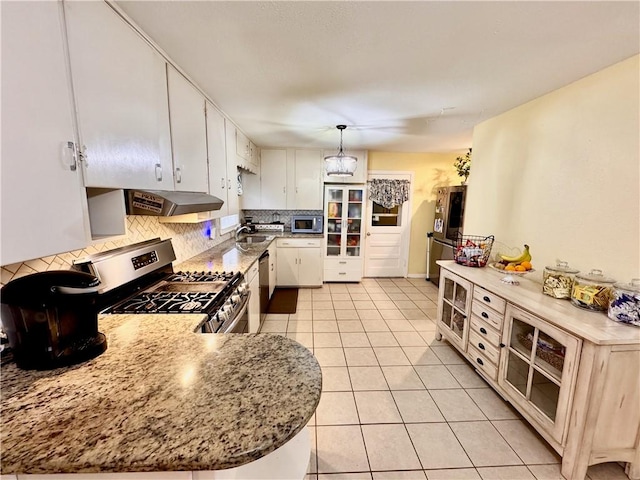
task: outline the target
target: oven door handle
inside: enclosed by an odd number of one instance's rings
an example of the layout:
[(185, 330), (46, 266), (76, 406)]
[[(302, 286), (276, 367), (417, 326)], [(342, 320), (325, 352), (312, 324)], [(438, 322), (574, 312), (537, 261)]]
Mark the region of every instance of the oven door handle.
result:
[(229, 333), (237, 325), (239, 321), (248, 309), (249, 299), (251, 295), (252, 291), (249, 291), (247, 295), (243, 306), (238, 313), (234, 318), (229, 326), (223, 324), (222, 328), (216, 333)]

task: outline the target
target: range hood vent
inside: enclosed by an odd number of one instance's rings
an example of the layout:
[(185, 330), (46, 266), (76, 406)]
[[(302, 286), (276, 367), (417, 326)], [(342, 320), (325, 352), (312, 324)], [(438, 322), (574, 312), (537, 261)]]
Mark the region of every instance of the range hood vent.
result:
[(223, 204), (223, 200), (208, 194), (193, 192), (163, 191), (130, 189), (132, 190), (125, 190), (126, 211), (128, 215), (167, 216), (172, 216), (209, 211), (219, 210)]

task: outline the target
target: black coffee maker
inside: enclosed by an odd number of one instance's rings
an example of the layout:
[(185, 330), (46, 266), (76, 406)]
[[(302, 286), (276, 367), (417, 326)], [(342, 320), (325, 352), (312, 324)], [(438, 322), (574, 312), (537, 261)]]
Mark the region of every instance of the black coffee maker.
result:
[(7, 335), (17, 366), (23, 369), (33, 369), (44, 370), (76, 364), (98, 356), (107, 349), (106, 336), (98, 332), (97, 317), (97, 306), (99, 279), (87, 273), (75, 271), (50, 271), (25, 276), (11, 281), (4, 286), (0, 292), (0, 311), (3, 327)]

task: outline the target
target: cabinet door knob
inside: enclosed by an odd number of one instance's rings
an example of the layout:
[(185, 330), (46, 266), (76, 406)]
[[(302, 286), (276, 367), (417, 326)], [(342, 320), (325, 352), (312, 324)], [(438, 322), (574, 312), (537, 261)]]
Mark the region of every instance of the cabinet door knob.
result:
[(481, 326), (480, 331), (483, 334), (487, 334), (487, 332), (485, 328), (483, 326), (482, 328)]
[(483, 350), (485, 350), (485, 345), (484, 347), (483, 343), (479, 342), (478, 345), (479, 348)]
[(501, 343), (499, 344), (500, 348), (504, 348), (506, 345), (503, 343)]
[(369, 236), (372, 234), (369, 232), (368, 231), (366, 235)]
[(476, 362), (481, 365), (484, 365), (484, 363), (482, 359), (480, 358), (476, 358)]
[(491, 301), (491, 300), (488, 296), (484, 296), (483, 299), (486, 302), (490, 303)]
[(485, 312), (482, 312), (481, 315), (483, 318), (488, 319), (489, 315)]

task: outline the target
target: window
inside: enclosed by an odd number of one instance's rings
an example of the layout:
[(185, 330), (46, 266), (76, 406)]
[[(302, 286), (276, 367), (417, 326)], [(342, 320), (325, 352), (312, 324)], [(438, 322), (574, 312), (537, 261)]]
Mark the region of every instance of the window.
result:
[(227, 233), (235, 229), (239, 224), (239, 214), (229, 215), (230, 216), (221, 217), (219, 221), (220, 223), (220, 233), (223, 234)]
[(371, 214), (372, 215), (371, 222), (371, 226), (401, 226), (402, 207), (401, 205), (397, 205), (391, 208), (386, 208), (373, 201), (372, 202), (373, 207)]

